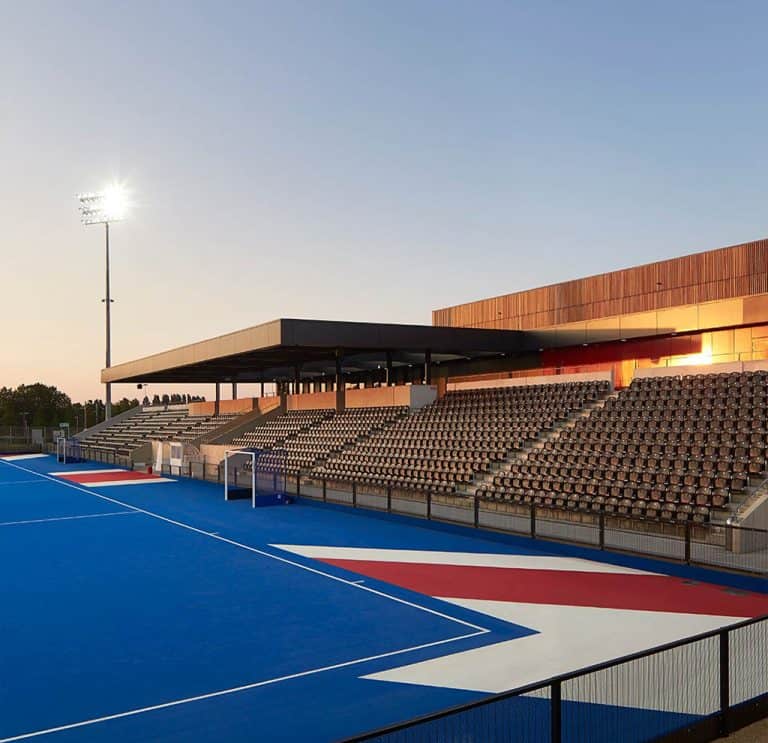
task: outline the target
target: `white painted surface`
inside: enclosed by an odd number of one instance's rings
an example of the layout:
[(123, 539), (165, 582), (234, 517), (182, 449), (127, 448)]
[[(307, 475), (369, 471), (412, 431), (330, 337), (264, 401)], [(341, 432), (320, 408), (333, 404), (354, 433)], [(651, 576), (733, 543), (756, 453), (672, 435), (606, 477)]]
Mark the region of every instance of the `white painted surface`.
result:
[(36, 454), (31, 454), (9, 455), (0, 457), (1, 460), (10, 462), (14, 461), (18, 461), (34, 459), (44, 458), (48, 456), (47, 454), (38, 453)]
[(78, 483), (78, 484), (89, 488), (93, 488), (117, 486), (147, 485), (171, 482), (176, 482), (173, 479), (160, 477), (143, 479), (133, 480), (119, 480), (84, 483)]
[[(732, 617), (561, 606), (483, 600), (443, 598), (446, 602), (537, 630), (537, 634), (368, 675), (365, 679), (496, 693), (534, 683), (555, 676), (735, 623), (740, 619)], [(637, 664), (626, 664), (601, 681), (595, 677), (595, 684), (578, 683), (564, 690), (564, 697), (577, 699), (581, 696), (593, 701), (659, 710), (705, 714), (712, 711), (704, 700), (716, 701), (707, 690), (713, 680), (701, 671), (706, 667), (715, 668), (715, 664), (704, 663), (708, 647), (680, 651), (674, 663), (665, 664), (657, 657), (654, 674), (637, 675)], [(701, 662), (692, 666), (685, 682), (689, 685), (684, 694), (679, 693), (680, 677), (659, 672), (664, 666), (679, 667), (698, 652)]]
[(496, 553), (475, 553), (420, 550), (386, 549), (301, 545), (270, 544), (270, 546), (313, 559), (335, 559), (416, 564), (426, 564), (542, 570), (549, 570), (636, 575), (655, 575), (653, 573), (627, 567), (583, 559), (557, 556), (523, 555)]

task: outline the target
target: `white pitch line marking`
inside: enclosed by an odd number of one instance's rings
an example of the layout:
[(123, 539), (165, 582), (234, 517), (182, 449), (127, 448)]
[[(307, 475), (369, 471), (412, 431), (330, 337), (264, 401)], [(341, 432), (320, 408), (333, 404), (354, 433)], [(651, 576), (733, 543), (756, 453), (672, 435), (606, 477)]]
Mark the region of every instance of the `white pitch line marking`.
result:
[(491, 630), (472, 623), (369, 587), (274, 554), (244, 544), (190, 525), (132, 505), (79, 486), (68, 481), (54, 478), (50, 476), (10, 462), (5, 462), (6, 465), (29, 473), (58, 484), (104, 500), (176, 526), (211, 538), (268, 558), (332, 580), (410, 607), (467, 627), (482, 633), (489, 633)]
[(7, 526), (44, 523), (85, 519), (122, 515), (134, 515), (136, 511), (118, 511), (116, 512), (100, 513), (62, 517), (56, 517), (40, 519), (14, 521), (8, 522), (0, 522), (0, 527)]
[(489, 630), (483, 630), (455, 637), (411, 647), (313, 669), (227, 689), (155, 705), (59, 726), (0, 739), (0, 743), (8, 743), (86, 726), (154, 711), (236, 693), (299, 678), (360, 664), (461, 640), (484, 634)]
[(129, 470), (117, 468), (113, 468), (109, 469), (106, 468), (102, 469), (74, 470), (51, 472), (46, 473), (52, 476), (63, 477), (75, 475), (108, 474), (106, 473), (121, 473), (128, 472)]

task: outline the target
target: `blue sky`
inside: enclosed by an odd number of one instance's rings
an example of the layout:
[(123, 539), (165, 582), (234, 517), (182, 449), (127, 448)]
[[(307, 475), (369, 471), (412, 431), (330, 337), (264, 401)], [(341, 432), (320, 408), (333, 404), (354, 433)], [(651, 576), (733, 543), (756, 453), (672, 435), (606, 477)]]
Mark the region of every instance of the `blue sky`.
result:
[(131, 218), (113, 229), (114, 362), (283, 316), (429, 323), (434, 308), (768, 235), (768, 191), (764, 175), (768, 158), (768, 60), (764, 52), (768, 5), (758, 2), (350, 2), (278, 2), (267, 3), (27, 2), (4, 6), (0, 35), (0, 237), (5, 278), (0, 303), (4, 321), (0, 341), (0, 385), (43, 380), (79, 398), (99, 394), (98, 373), (103, 361), (102, 234), (79, 226), (74, 195), (120, 177), (130, 184), (139, 203)]

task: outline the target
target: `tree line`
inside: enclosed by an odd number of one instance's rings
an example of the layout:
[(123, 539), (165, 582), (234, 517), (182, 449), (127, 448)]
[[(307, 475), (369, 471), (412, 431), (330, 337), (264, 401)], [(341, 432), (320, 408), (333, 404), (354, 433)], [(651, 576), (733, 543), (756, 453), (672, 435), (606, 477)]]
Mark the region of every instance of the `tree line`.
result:
[[(39, 383), (27, 385), (20, 385), (16, 388), (0, 387), (0, 425), (20, 427), (44, 427), (57, 426), (61, 423), (69, 423), (72, 430), (80, 430), (104, 420), (105, 414), (105, 405), (101, 399), (73, 403), (70, 397), (55, 387)], [(205, 397), (183, 394), (160, 395), (156, 394), (150, 399), (146, 394), (140, 403), (138, 399), (130, 399), (126, 397), (112, 403), (112, 416), (117, 415), (139, 405), (147, 406), (154, 405), (182, 404), (205, 401)]]

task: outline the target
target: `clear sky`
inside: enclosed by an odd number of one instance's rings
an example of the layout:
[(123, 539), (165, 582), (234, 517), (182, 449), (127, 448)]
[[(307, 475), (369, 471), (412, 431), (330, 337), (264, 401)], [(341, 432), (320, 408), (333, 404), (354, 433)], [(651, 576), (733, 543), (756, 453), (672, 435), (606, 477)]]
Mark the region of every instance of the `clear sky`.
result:
[[(41, 2), (3, 3), (0, 36), (0, 386), (39, 381), (59, 386), (76, 399), (101, 395), (97, 374), (103, 363), (103, 233), (79, 224), (74, 195), (119, 178), (128, 182), (140, 204), (130, 219), (113, 228), (114, 363), (282, 316), (427, 323), (437, 307), (766, 236), (768, 232), (768, 57), (765, 53), (768, 3), (696, 0), (479, 2), (442, 0), (217, 2)], [(114, 389), (117, 396), (136, 391), (126, 386)]]

